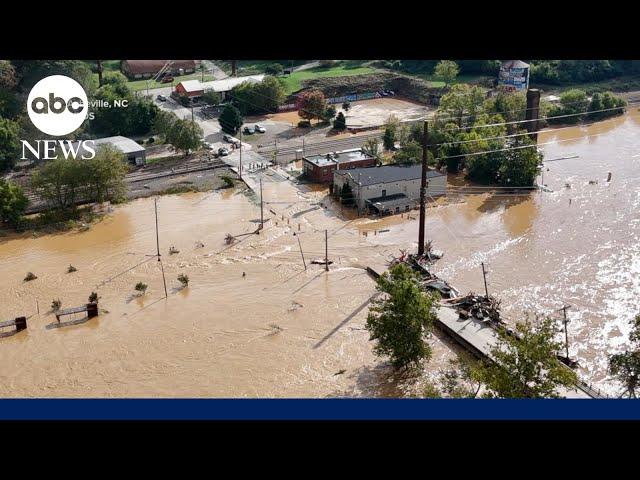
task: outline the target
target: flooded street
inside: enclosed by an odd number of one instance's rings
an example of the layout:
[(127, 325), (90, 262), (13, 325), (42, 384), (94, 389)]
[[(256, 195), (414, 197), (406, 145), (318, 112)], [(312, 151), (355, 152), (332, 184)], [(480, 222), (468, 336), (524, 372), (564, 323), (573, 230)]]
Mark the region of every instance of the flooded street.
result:
[[(140, 199), (119, 207), (85, 232), (0, 238), (0, 321), (23, 315), (30, 317), (28, 330), (0, 339), (0, 397), (46, 396), (59, 397), (306, 397), (403, 394), (385, 379), (364, 329), (368, 301), (376, 290), (364, 267), (382, 264), (402, 248), (416, 248), (418, 216), (344, 220), (321, 204), (325, 190), (295, 187), (290, 182), (266, 182), (264, 188), (266, 225), (260, 235), (241, 236), (234, 246), (225, 245), (224, 236), (253, 232), (260, 223), (260, 209), (255, 197), (233, 191), (158, 197), (160, 248), (167, 281), (168, 299), (164, 299), (163, 277), (156, 257), (154, 198)], [(635, 107), (626, 115), (585, 127), (565, 128), (540, 134), (539, 143), (562, 141), (544, 146), (545, 159), (579, 156), (545, 163), (544, 182), (551, 191), (517, 195), (489, 193), (464, 196), (461, 202), (427, 209), (427, 235), (445, 254), (435, 271), (462, 291), (483, 292), (481, 261), (488, 267), (488, 290), (501, 298), (505, 316), (513, 322), (527, 312), (549, 313), (568, 303), (570, 352), (580, 360), (582, 376), (609, 392), (613, 387), (606, 377), (606, 355), (625, 345), (628, 322), (640, 308), (640, 114)], [(100, 295), (101, 316), (81, 324), (55, 329), (55, 316), (49, 311), (52, 300), (60, 298), (63, 308), (82, 305), (93, 290)], [(435, 338), (432, 370), (454, 357), (449, 347)], [(329, 239), (330, 272), (310, 261), (324, 257), (326, 228)], [(134, 285), (141, 280), (150, 286), (144, 297), (134, 295)], [(189, 287), (181, 289), (177, 277), (182, 272), (190, 277)], [(22, 282), (29, 270), (39, 276), (36, 281)], [(65, 273), (70, 263), (79, 271)], [(173, 245), (180, 253), (168, 255)], [(300, 246), (308, 268), (304, 270)]]

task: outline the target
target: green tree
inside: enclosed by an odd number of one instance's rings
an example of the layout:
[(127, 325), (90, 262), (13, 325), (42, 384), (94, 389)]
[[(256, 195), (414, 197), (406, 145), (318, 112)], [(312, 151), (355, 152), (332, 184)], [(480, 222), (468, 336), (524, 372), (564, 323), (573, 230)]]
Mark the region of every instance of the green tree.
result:
[(458, 64), (454, 61), (448, 60), (442, 60), (435, 66), (434, 73), (435, 77), (440, 79), (445, 82), (445, 86), (452, 84), (459, 72)]
[(621, 353), (609, 355), (608, 359), (609, 363), (608, 368), (609, 374), (615, 378), (623, 385), (624, 389), (622, 396), (627, 396), (630, 398), (637, 398), (636, 391), (640, 384), (640, 314), (630, 321), (631, 327), (631, 332), (629, 336), (631, 343), (631, 349), (628, 349)]
[(28, 204), (28, 200), (20, 186), (0, 178), (0, 223), (6, 222), (12, 225), (16, 225), (24, 213)]
[(71, 209), (82, 196), (84, 188), (88, 182), (86, 165), (84, 160), (79, 160), (72, 158), (65, 158), (61, 157), (47, 162), (36, 170), (31, 179), (31, 185), (33, 189), (39, 193), (40, 197), (48, 203), (51, 207), (63, 210)]
[(229, 134), (236, 134), (238, 130), (239, 130), (243, 123), (243, 118), (239, 110), (234, 106), (230, 104), (226, 104), (220, 115), (218, 120), (221, 127), (223, 131)]
[(552, 107), (549, 112), (549, 117), (563, 116), (560, 118), (548, 118), (547, 121), (551, 124), (570, 124), (577, 123), (585, 117), (584, 112), (589, 111), (589, 100), (586, 93), (582, 90), (576, 89), (572, 89), (561, 94), (560, 100), (560, 104)]
[(500, 165), (498, 169), (498, 182), (504, 186), (523, 187), (533, 186), (542, 161), (542, 154), (538, 152), (534, 141), (525, 136), (521, 136), (514, 139), (510, 146), (512, 149), (500, 152)]
[(435, 307), (436, 297), (423, 292), (419, 284), (417, 275), (406, 265), (401, 263), (392, 267), (377, 280), (377, 290), (383, 294), (382, 298), (374, 300), (367, 319), (366, 328), (370, 334), (370, 339), (376, 342), (374, 349), (376, 355), (389, 357), (392, 365), (396, 368), (406, 368), (412, 365), (418, 365), (424, 360), (428, 360), (431, 356), (431, 348), (426, 341), (431, 332), (436, 315)]
[(154, 120), (153, 131), (160, 135), (166, 136), (171, 129), (173, 125), (179, 118), (172, 112), (161, 110), (158, 114)]
[(364, 142), (363, 146), (363, 150), (366, 154), (375, 159), (379, 164), (382, 160), (382, 154), (380, 150), (380, 145), (378, 139), (374, 138), (370, 138)]
[(120, 72), (110, 71), (112, 72), (106, 72), (103, 76), (102, 82), (103, 86), (107, 84), (114, 85), (125, 85), (129, 82), (125, 75)]
[(172, 126), (168, 132), (166, 138), (167, 142), (171, 144), (177, 151), (182, 151), (186, 156), (190, 150), (195, 150), (200, 147), (203, 134), (203, 130), (195, 121), (178, 119)]
[(0, 89), (12, 90), (17, 84), (18, 80), (17, 74), (15, 68), (11, 62), (7, 60), (0, 60)]
[(483, 113), (483, 106), (485, 99), (485, 95), (480, 87), (463, 84), (455, 84), (450, 88), (449, 92), (442, 97), (439, 105), (438, 114), (442, 113), (449, 117), (457, 119), (458, 127), (462, 127), (464, 118), (468, 117), (466, 124), (474, 124), (477, 115)]
[(12, 168), (20, 154), (20, 130), (17, 122), (0, 117), (0, 171), (3, 171)]
[(271, 64), (266, 66), (264, 72), (265, 70), (265, 74), (275, 76), (280, 75), (283, 73), (284, 67), (279, 63), (273, 63)]
[(305, 91), (298, 95), (296, 103), (296, 107), (298, 110), (298, 115), (302, 118), (310, 121), (314, 119), (322, 119), (327, 109), (327, 103), (324, 94), (319, 90), (311, 90), (309, 91)]
[(395, 145), (395, 136), (394, 131), (391, 127), (387, 126), (384, 133), (383, 140), (383, 145), (385, 150), (389, 151), (394, 149)]
[(333, 127), (336, 131), (337, 130), (341, 131), (346, 129), (346, 119), (343, 113), (339, 112), (335, 119), (333, 123)]
[(217, 105), (221, 103), (221, 95), (217, 92), (213, 90), (209, 90), (204, 93), (202, 97), (203, 101), (209, 105)]
[(109, 144), (105, 144), (99, 146), (93, 159), (86, 160), (84, 166), (89, 171), (86, 176), (93, 200), (98, 202), (122, 200), (125, 196), (126, 190), (125, 176), (127, 171), (124, 154), (114, 146)]
[[(419, 164), (422, 160), (422, 146), (414, 141), (411, 141), (403, 146), (393, 155), (393, 159), (395, 163), (406, 165)], [(428, 151), (428, 163), (433, 163), (433, 155)]]
[(328, 105), (325, 111), (325, 120), (329, 121), (333, 120), (336, 115), (337, 111), (335, 106), (333, 105)]
[(243, 115), (252, 114), (256, 114), (275, 113), (284, 100), (285, 96), (285, 91), (281, 82), (273, 76), (267, 76), (260, 82), (245, 82), (233, 88), (229, 94), (234, 103)]
[(51, 75), (63, 75), (71, 77), (80, 83), (89, 97), (93, 94), (97, 85), (97, 80), (93, 78), (93, 73), (87, 63), (77, 60), (14, 60), (12, 62), (20, 79), (19, 86), (24, 91), (30, 90), (41, 79)]
[(537, 323), (527, 322), (517, 324), (515, 330), (517, 337), (500, 330), (497, 343), (491, 348), (490, 355), (493, 361), (487, 361), (477, 370), (478, 377), (487, 389), (486, 397), (501, 398), (559, 398), (558, 389), (562, 387), (569, 389), (574, 388), (577, 382), (576, 374), (561, 363), (556, 356), (562, 347), (562, 343), (556, 340), (557, 329), (552, 319), (548, 317)]
[[(92, 130), (95, 134), (113, 135), (139, 135), (148, 133), (151, 129), (160, 110), (151, 100), (143, 97), (136, 97), (125, 82), (123, 84), (121, 77), (115, 75), (111, 76), (105, 75), (104, 84), (95, 93), (96, 100), (101, 100), (106, 104), (111, 105), (111, 108), (95, 108), (95, 118), (89, 123)], [(123, 102), (127, 101), (127, 107), (116, 107), (116, 102)]]

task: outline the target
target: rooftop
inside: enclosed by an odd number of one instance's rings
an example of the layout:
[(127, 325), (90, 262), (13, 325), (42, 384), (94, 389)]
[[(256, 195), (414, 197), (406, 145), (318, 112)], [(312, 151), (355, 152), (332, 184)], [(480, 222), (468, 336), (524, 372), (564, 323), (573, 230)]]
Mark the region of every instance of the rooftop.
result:
[[(156, 73), (163, 68), (166, 63), (171, 60), (125, 60), (125, 62), (131, 72), (135, 74), (144, 73)], [(173, 64), (170, 66), (172, 70), (181, 68), (186, 69), (195, 69), (196, 64), (195, 60), (173, 60)]]
[(183, 87), (186, 92), (195, 92), (204, 90), (204, 86), (203, 85), (199, 80), (195, 79), (194, 80), (190, 80), (182, 81), (178, 84)]
[[(133, 140), (123, 136), (114, 136), (112, 137), (108, 137), (97, 139), (93, 139), (95, 143), (96, 147), (105, 144), (110, 144), (112, 145), (125, 154), (129, 154), (143, 151), (146, 149)], [(81, 144), (79, 148), (79, 155), (82, 155), (85, 151)]]
[(506, 60), (502, 62), (502, 68), (506, 68), (510, 69), (515, 68), (529, 68), (529, 64), (526, 63), (520, 60)]
[(318, 155), (310, 155), (303, 158), (319, 167), (337, 163), (337, 164), (353, 162), (354, 161), (364, 160), (372, 158), (361, 149), (357, 148), (334, 152)]
[(212, 90), (218, 92), (225, 92), (229, 91), (236, 86), (247, 81), (255, 83), (260, 82), (264, 79), (265, 75), (262, 74), (258, 75), (254, 75), (239, 77), (229, 77), (225, 79), (201, 83), (202, 87), (206, 90)]
[[(345, 175), (349, 175), (362, 186), (401, 181), (413, 180), (421, 178), (421, 165), (402, 166), (398, 165), (388, 165), (386, 166), (363, 168), (358, 168), (342, 171), (338, 170), (333, 174)], [(427, 178), (444, 176), (446, 175), (436, 170), (429, 169), (427, 172)]]

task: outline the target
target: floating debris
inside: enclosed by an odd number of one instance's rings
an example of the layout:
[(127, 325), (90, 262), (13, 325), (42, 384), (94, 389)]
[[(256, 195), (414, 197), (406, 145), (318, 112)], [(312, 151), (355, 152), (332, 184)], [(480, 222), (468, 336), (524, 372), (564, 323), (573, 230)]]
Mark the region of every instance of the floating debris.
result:
[(230, 245), (231, 245), (236, 242), (236, 238), (232, 235), (228, 233), (227, 233), (225, 237), (225, 244)]
[(484, 322), (492, 321), (496, 323), (502, 323), (500, 316), (501, 301), (492, 296), (488, 297), (474, 294), (473, 292), (469, 292), (466, 296), (454, 298), (449, 301), (450, 305), (456, 308), (461, 317), (466, 319), (472, 317)]
[(169, 255), (178, 254), (180, 251), (173, 246), (171, 246), (169, 250)]
[(341, 375), (345, 373), (346, 371), (346, 369), (342, 369), (337, 372), (333, 374), (335, 375), (333, 376)]
[(25, 282), (31, 281), (37, 279), (38, 277), (34, 274), (32, 272), (28, 272), (25, 278), (24, 279)]
[(67, 268), (67, 273), (72, 273), (77, 271), (77, 268), (72, 265), (69, 265), (68, 270)]
[(303, 307), (303, 305), (295, 301), (292, 301), (290, 308), (289, 307), (288, 311), (294, 311), (299, 309)]

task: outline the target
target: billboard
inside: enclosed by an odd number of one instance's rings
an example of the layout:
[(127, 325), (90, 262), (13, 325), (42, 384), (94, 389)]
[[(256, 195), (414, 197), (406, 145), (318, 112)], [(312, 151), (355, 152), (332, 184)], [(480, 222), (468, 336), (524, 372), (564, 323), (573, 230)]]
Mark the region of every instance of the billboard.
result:
[(498, 84), (503, 90), (510, 91), (527, 91), (529, 79), (529, 67), (509, 67), (504, 65), (500, 68)]

